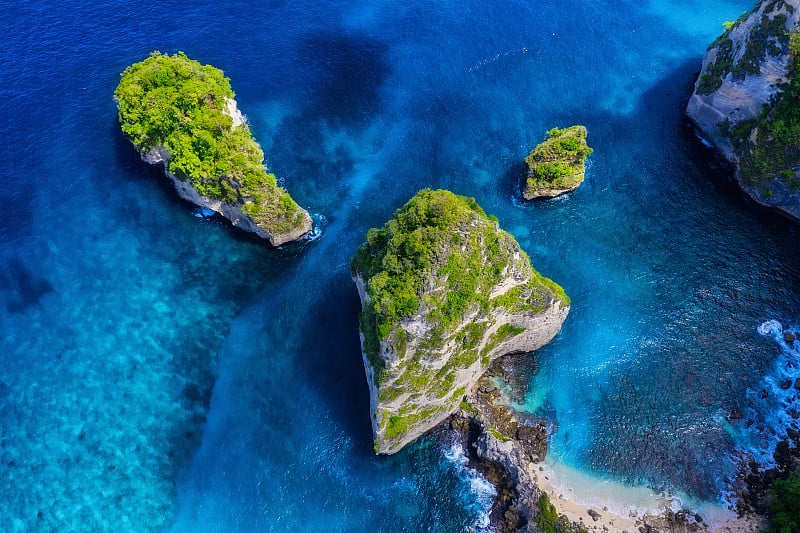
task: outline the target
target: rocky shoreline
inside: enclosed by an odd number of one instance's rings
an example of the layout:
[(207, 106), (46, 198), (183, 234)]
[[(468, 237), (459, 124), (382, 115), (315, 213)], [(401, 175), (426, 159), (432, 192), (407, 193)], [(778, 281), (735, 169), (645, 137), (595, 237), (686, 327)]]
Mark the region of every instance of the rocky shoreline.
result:
[(737, 196), (743, 199), (748, 206), (760, 212), (778, 215), (783, 219), (795, 224), (800, 224), (800, 217), (782, 207), (761, 200), (759, 195), (748, 184), (744, 183), (738, 173), (736, 164), (727, 159), (709, 140), (704, 133), (692, 119), (687, 117), (684, 124), (687, 138), (699, 148), (703, 155), (698, 157), (720, 181), (724, 181)]
[[(785, 438), (778, 445), (774, 454), (775, 466), (766, 469), (749, 455), (741, 453), (739, 471), (730, 486), (738, 519), (715, 525), (708, 524), (702, 516), (688, 509), (673, 510), (667, 507), (662, 514), (621, 517), (604, 508), (598, 509), (572, 502), (554, 490), (541, 463), (547, 452), (549, 429), (545, 420), (517, 412), (507, 406), (509, 402), (521, 402), (526, 390), (526, 383), (518, 369), (532, 363), (529, 354), (512, 354), (496, 360), (467, 395), (459, 410), (436, 428), (434, 435), (440, 440), (461, 445), (470, 467), (486, 478), (496, 488), (496, 496), (490, 512), (490, 528), (500, 533), (549, 531), (560, 533), (598, 532), (641, 533), (682, 532), (737, 533), (765, 530), (769, 487), (775, 479), (788, 477), (789, 473), (800, 471), (800, 432), (790, 428)], [(543, 496), (545, 505), (555, 505), (542, 524)], [(514, 398), (505, 397), (509, 390)]]
[[(544, 459), (547, 450), (548, 430), (544, 420), (528, 417), (523, 419), (504, 404), (501, 390), (493, 383), (496, 378), (508, 383), (515, 377), (511, 371), (515, 358), (530, 357), (526, 355), (511, 355), (498, 359), (480, 379), (468, 394), (460, 409), (436, 429), (436, 433), (441, 438), (459, 442), (469, 460), (469, 465), (495, 486), (497, 493), (490, 515), (491, 526), (498, 532), (537, 531), (535, 524), (539, 508), (539, 501), (543, 493), (537, 484), (535, 471), (539, 462)], [(524, 391), (524, 387), (515, 387), (511, 390)]]

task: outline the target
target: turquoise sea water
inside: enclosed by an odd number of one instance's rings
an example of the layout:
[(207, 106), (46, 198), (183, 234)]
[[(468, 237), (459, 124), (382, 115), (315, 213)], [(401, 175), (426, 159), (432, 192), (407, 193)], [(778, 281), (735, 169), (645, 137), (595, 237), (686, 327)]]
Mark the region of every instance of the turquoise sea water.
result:
[[(769, 319), (794, 324), (800, 308), (798, 230), (777, 217), (756, 212), (711, 171), (682, 125), (682, 110), (706, 45), (751, 3), (745, 1), (553, 2), (229, 2), (216, 4), (116, 1), (86, 5), (21, 2), (5, 8), (0, 51), (0, 133), (5, 147), (0, 172), (0, 531), (459, 531), (482, 522), (490, 490), (465, 467), (455, 451), (426, 438), (393, 457), (374, 458), (356, 326), (359, 303), (347, 263), (369, 227), (379, 225), (421, 187), (443, 187), (472, 196), (517, 237), (539, 271), (563, 284), (574, 304), (561, 335), (532, 357), (538, 368), (523, 406), (550, 419), (554, 431), (549, 462), (601, 479), (683, 493), (714, 502), (724, 494), (732, 453), (741, 446), (767, 457), (777, 424), (794, 424), (783, 408), (797, 399), (792, 391), (781, 393), (778, 381), (797, 374), (794, 350), (756, 328)], [(271, 168), (322, 227), (321, 238), (272, 250), (218, 222), (196, 219), (158, 174), (142, 163), (119, 133), (111, 96), (121, 70), (155, 50), (186, 53), (225, 70)], [(550, 127), (585, 123), (594, 152), (582, 188), (556, 201), (522, 204), (516, 190), (521, 160)], [(726, 422), (734, 406), (746, 413), (742, 424)]]

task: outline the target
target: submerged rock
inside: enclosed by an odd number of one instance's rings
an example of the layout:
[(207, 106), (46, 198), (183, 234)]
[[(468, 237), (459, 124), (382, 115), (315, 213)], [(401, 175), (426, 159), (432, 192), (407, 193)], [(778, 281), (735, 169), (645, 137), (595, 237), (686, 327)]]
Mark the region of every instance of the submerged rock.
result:
[(585, 161), (587, 156), (594, 151), (586, 143), (587, 129), (583, 126), (578, 125), (563, 129), (554, 128), (547, 132), (548, 138), (533, 149), (525, 159), (525, 173), (523, 187), (523, 197), (527, 200), (538, 198), (552, 198), (569, 192), (575, 189), (583, 182), (585, 174)]
[(190, 59), (181, 52), (171, 56), (155, 52), (146, 59), (125, 69), (115, 93), (121, 128), (147, 164), (162, 165), (180, 197), (204, 209), (217, 212), (237, 227), (266, 239), (275, 246), (300, 238), (312, 229), (311, 217), (277, 183), (276, 177), (265, 170), (263, 152), (252, 136), (244, 118), (237, 107), (229, 81), (220, 70)]
[(507, 353), (533, 351), (550, 341), (558, 332), (569, 310), (569, 300), (561, 287), (532, 269), (528, 258), (511, 235), (500, 229), (496, 219), (488, 217), (474, 200), (441, 190), (425, 190), (418, 192), (383, 228), (370, 230), (351, 263), (351, 271), (362, 302), (360, 325), (363, 358), (370, 391), (370, 405), (376, 453), (392, 454), (438, 424), (459, 408), (461, 401), (494, 359)]
[(744, 192), (761, 205), (773, 208), (796, 220), (800, 220), (800, 117), (794, 111), (800, 104), (800, 39), (797, 35), (800, 16), (800, 0), (761, 0), (752, 10), (727, 27), (726, 31), (709, 48), (687, 107), (687, 114), (714, 148), (733, 166), (735, 178)]

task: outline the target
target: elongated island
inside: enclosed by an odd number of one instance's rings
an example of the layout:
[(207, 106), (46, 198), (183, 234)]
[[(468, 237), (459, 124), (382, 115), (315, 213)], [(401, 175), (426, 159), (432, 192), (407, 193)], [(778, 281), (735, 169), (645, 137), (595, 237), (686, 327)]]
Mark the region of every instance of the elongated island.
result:
[(217, 212), (237, 227), (266, 239), (274, 246), (298, 239), (313, 229), (311, 218), (277, 182), (275, 175), (266, 171), (263, 151), (253, 137), (235, 102), (229, 79), (218, 68), (190, 59), (182, 51), (171, 56), (153, 52), (148, 58), (125, 69), (114, 94), (118, 107), (121, 129), (147, 163), (163, 165), (165, 173), (171, 180), (179, 196), (197, 205)]

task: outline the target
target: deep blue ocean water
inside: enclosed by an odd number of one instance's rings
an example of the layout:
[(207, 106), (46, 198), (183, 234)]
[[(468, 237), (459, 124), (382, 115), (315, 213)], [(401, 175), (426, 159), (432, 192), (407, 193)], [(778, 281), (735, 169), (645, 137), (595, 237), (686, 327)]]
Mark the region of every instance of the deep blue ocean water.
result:
[[(774, 333), (756, 331), (767, 319), (795, 325), (800, 313), (798, 229), (778, 217), (756, 212), (712, 172), (682, 125), (682, 110), (706, 45), (752, 3), (742, 0), (431, 2), (141, 2), (118, 0), (98, 3), (20, 2), (4, 6), (0, 74), (0, 201), (0, 531), (459, 531), (482, 522), (490, 491), (452, 451), (427, 438), (390, 457), (374, 457), (357, 332), (358, 299), (347, 263), (369, 227), (380, 225), (421, 187), (441, 187), (472, 196), (520, 240), (538, 270), (562, 284), (573, 299), (572, 312), (556, 340), (530, 357), (537, 368), (521, 408), (549, 419), (554, 431), (548, 465), (608, 481), (683, 494), (692, 501), (720, 501), (733, 469), (731, 455), (742, 447), (766, 458), (781, 426), (794, 423), (784, 408), (798, 399), (777, 382), (798, 375), (798, 355)], [(118, 131), (112, 94), (122, 70), (155, 49), (186, 54), (225, 70), (271, 168), (323, 228), (320, 239), (274, 250), (219, 223), (192, 217), (192, 207), (180, 202), (157, 170), (144, 166)], [(592, 148), (586, 182), (568, 198), (523, 205), (517, 186), (521, 160), (551, 127), (585, 123)], [(741, 424), (725, 420), (733, 407), (745, 412)]]

